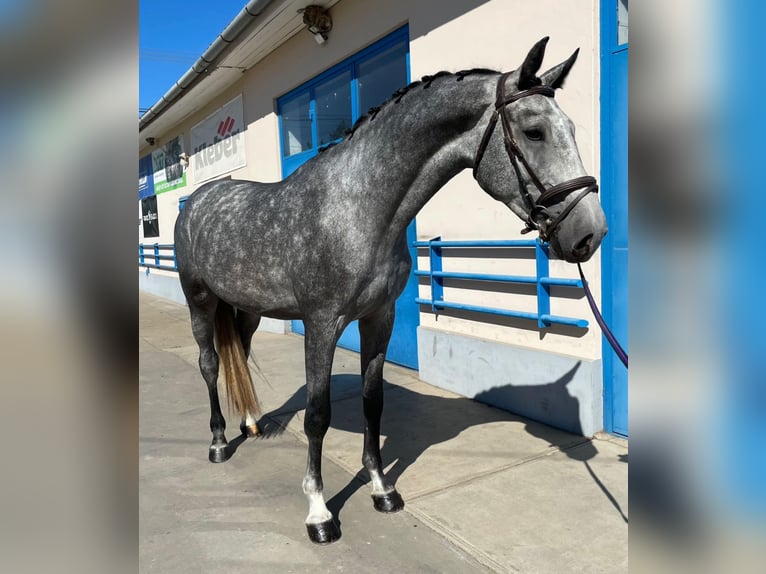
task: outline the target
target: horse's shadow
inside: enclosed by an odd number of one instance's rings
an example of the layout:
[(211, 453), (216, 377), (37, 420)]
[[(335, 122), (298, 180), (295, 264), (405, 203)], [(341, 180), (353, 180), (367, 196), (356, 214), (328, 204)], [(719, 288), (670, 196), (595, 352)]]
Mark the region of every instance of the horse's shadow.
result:
[[(567, 387), (580, 366), (579, 362), (557, 380), (547, 384), (518, 386), (510, 385), (493, 388), (471, 399), (425, 395), (405, 386), (393, 386), (386, 384), (385, 395), (391, 398), (384, 410), (382, 422), (382, 434), (386, 437), (381, 449), (384, 467), (389, 467), (386, 474), (391, 483), (395, 483), (410, 466), (432, 446), (451, 440), (467, 429), (474, 426), (497, 422), (519, 421), (525, 423), (525, 431), (547, 442), (549, 446), (558, 447), (571, 458), (586, 462), (597, 454), (596, 448), (589, 442), (574, 435), (569, 438), (561, 431), (536, 421), (476, 402), (497, 401), (501, 396), (504, 404), (554, 404), (572, 430), (579, 431), (579, 401), (568, 393)], [(361, 396), (350, 396), (333, 403), (332, 428), (360, 435), (359, 469), (346, 486), (327, 502), (328, 509), (339, 519), (340, 512), (352, 495), (369, 482), (369, 476), (361, 464), (361, 437), (364, 427)], [(264, 438), (282, 433), (290, 421), (306, 404), (306, 388), (302, 386), (280, 406), (265, 414), (259, 423)], [(362, 389), (361, 376), (349, 374), (335, 374), (331, 380), (331, 388), (345, 392), (351, 389)], [(591, 470), (591, 475), (620, 512), (619, 506)], [(406, 405), (405, 409), (394, 410), (397, 405)]]

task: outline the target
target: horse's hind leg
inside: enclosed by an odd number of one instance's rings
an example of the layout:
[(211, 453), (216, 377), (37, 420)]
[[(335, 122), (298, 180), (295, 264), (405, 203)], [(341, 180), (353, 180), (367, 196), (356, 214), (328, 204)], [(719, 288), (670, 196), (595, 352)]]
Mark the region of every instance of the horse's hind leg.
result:
[(330, 379), (333, 355), (337, 336), (334, 321), (305, 321), (305, 354), (307, 387), (307, 406), (304, 421), (304, 430), (308, 440), (308, 453), (307, 472), (303, 482), (303, 490), (308, 498), (310, 507), (308, 516), (305, 522), (310, 540), (316, 543), (324, 544), (332, 542), (340, 538), (340, 531), (324, 501), (321, 468), (322, 446), (324, 437), (329, 427), (331, 418)]
[(372, 483), (372, 497), (375, 509), (381, 512), (395, 512), (404, 508), (404, 502), (393, 485), (389, 483), (384, 474), (380, 450), (380, 423), (383, 407), (383, 379), (382, 375), (386, 352), (392, 331), (395, 313), (395, 305), (393, 304), (374, 315), (359, 320), (359, 327), (361, 342), (361, 362), (363, 382), (363, 407), (365, 420), (364, 447), (362, 461), (370, 475)]
[(226, 423), (221, 411), (218, 393), (217, 382), (219, 367), (219, 358), (214, 346), (214, 318), (218, 303), (217, 299), (207, 299), (204, 305), (196, 305), (193, 301), (189, 303), (192, 331), (200, 350), (199, 361), (199, 367), (208, 389), (211, 410), (210, 427), (213, 437), (209, 452), (209, 460), (214, 463), (225, 462), (232, 455), (228, 452), (225, 434)]
[[(260, 322), (260, 315), (249, 313), (237, 308), (236, 319), (237, 327), (242, 343), (246, 359), (250, 356), (252, 338)], [(241, 433), (248, 437), (254, 437), (261, 433), (257, 424), (257, 418), (260, 413), (248, 413), (242, 419), (240, 426)]]

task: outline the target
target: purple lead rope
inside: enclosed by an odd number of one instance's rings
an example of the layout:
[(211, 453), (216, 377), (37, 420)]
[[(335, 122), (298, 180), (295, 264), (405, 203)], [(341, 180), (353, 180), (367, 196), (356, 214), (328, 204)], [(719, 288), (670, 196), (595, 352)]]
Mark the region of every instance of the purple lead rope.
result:
[(624, 349), (619, 344), (609, 328), (604, 321), (603, 318), (596, 305), (581, 267), (578, 262), (578, 269), (583, 285), (584, 290), (590, 307), (604, 335), (619, 358), (626, 368), (628, 368), (628, 356)]

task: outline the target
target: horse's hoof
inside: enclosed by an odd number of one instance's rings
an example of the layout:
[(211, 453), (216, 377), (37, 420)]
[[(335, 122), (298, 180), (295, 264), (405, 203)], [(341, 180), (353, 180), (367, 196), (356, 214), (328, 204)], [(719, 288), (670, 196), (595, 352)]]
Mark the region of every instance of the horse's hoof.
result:
[(401, 511), (404, 507), (404, 502), (399, 493), (395, 490), (388, 493), (380, 495), (372, 495), (375, 510), (385, 513), (391, 513)]
[(220, 446), (211, 446), (209, 449), (209, 458), (210, 462), (215, 463), (221, 463), (227, 461), (231, 456), (229, 450), (225, 444)]
[(309, 538), (313, 543), (320, 544), (329, 544), (338, 540), (341, 536), (340, 530), (333, 518), (328, 521), (316, 524), (306, 524), (306, 526)]
[(250, 425), (240, 424), (241, 433), (248, 438), (254, 438), (260, 435), (261, 431), (256, 423)]

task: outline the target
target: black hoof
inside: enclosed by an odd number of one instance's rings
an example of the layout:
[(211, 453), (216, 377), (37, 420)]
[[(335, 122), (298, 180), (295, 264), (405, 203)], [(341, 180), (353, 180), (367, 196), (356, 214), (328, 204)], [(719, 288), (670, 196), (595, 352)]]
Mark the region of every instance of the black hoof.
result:
[(253, 438), (259, 436), (261, 432), (257, 424), (249, 425), (241, 424), (240, 427), (241, 433), (248, 438)]
[(399, 493), (395, 490), (382, 495), (372, 495), (375, 510), (385, 513), (391, 513), (401, 511), (404, 507), (404, 502)]
[(317, 524), (306, 524), (306, 526), (309, 538), (313, 543), (320, 544), (329, 544), (338, 540), (341, 536), (340, 530), (336, 523), (332, 518), (329, 521)]
[(226, 461), (232, 456), (226, 444), (222, 446), (216, 447), (211, 446), (209, 450), (209, 458), (210, 462), (215, 463), (221, 463)]

